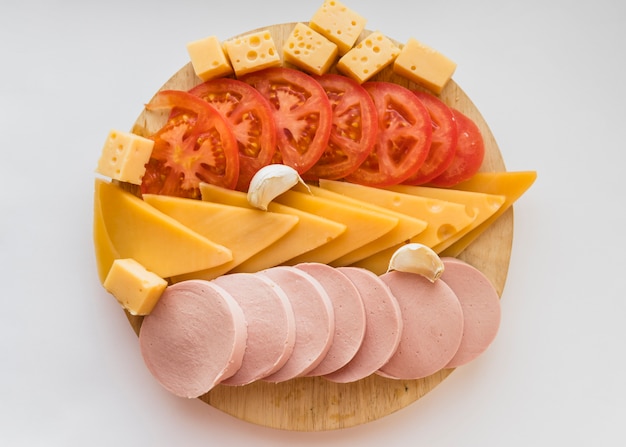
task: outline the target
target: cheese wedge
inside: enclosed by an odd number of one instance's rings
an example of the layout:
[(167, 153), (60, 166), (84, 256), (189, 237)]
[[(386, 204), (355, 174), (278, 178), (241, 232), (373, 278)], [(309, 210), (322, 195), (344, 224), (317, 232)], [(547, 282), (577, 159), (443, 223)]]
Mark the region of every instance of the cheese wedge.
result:
[(285, 264), (292, 265), (305, 262), (318, 262), (328, 264), (344, 255), (373, 241), (386, 234), (398, 225), (398, 219), (390, 216), (321, 197), (317, 197), (311, 194), (290, 190), (277, 197), (275, 202), (332, 220), (346, 225), (346, 231), (331, 241), (315, 249), (289, 260)]
[[(275, 242), (234, 268), (231, 272), (255, 272), (281, 264), (292, 258), (314, 249), (336, 238), (346, 230), (346, 225), (297, 209), (273, 202), (269, 204), (267, 213), (295, 216), (299, 219), (293, 229)], [(245, 192), (230, 190), (209, 184), (201, 183), (200, 188), (203, 200), (256, 210), (249, 203)]]
[(172, 218), (162, 213), (134, 195), (125, 191), (115, 184), (96, 178), (96, 205), (100, 210), (105, 229), (112, 246), (120, 258), (133, 258), (147, 269), (164, 278), (210, 268), (229, 261), (233, 258), (230, 250), (196, 233)]
[(115, 260), (121, 257), (113, 245), (108, 235), (102, 214), (99, 196), (99, 181), (96, 181), (96, 185), (94, 193), (94, 209), (93, 232), (94, 246), (97, 269), (100, 282), (103, 284)]
[(514, 172), (481, 172), (474, 175), (473, 178), (455, 186), (453, 189), (467, 191), (481, 192), (488, 194), (496, 194), (505, 196), (505, 201), (499, 209), (491, 216), (482, 223), (440, 253), (443, 256), (449, 256), (456, 257), (484, 232), (489, 226), (513, 205), (532, 185), (537, 177), (536, 171), (516, 171)]
[(380, 251), (404, 243), (422, 232), (426, 229), (427, 224), (424, 220), (415, 218), (410, 216), (359, 200), (322, 188), (308, 185), (314, 196), (327, 198), (336, 202), (363, 209), (368, 210), (397, 219), (398, 223), (394, 228), (382, 236), (350, 252), (331, 262), (330, 265), (337, 267), (349, 265)]
[(291, 215), (272, 213), (204, 201), (160, 195), (143, 195), (144, 201), (201, 235), (219, 244), (227, 247), (232, 251), (233, 260), (209, 269), (173, 277), (171, 282), (177, 282), (188, 279), (213, 279), (227, 272), (276, 241), (293, 228), (298, 222), (298, 217)]
[(388, 188), (389, 189), (398, 192), (456, 203), (465, 205), (469, 214), (476, 217), (471, 224), (456, 232), (452, 236), (432, 247), (435, 252), (440, 253), (451, 245), (476, 228), (497, 212), (501, 208), (505, 201), (505, 196), (468, 191), (464, 191), (441, 188), (405, 185), (395, 185)]

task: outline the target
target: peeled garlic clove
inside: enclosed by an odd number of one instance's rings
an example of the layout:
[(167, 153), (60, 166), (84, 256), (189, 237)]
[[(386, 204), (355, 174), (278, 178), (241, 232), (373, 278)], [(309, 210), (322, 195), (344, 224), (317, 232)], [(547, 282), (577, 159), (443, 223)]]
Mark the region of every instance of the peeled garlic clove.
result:
[(248, 202), (253, 206), (262, 210), (266, 210), (270, 202), (275, 198), (300, 183), (308, 188), (295, 169), (285, 165), (279, 164), (271, 164), (262, 168), (255, 174), (251, 180), (247, 196)]
[(417, 243), (409, 243), (398, 249), (392, 256), (389, 263), (388, 272), (393, 270), (419, 274), (425, 277), (432, 282), (436, 281), (442, 274), (444, 270), (444, 264), (436, 252), (429, 247), (425, 245)]

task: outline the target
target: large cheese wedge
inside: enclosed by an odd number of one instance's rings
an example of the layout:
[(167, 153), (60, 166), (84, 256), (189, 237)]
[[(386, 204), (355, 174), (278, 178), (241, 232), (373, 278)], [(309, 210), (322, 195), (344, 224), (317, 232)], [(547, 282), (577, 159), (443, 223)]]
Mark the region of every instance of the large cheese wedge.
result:
[(198, 234), (174, 219), (159, 211), (142, 200), (112, 183), (96, 178), (96, 201), (99, 206), (106, 233), (117, 255), (122, 258), (133, 258), (147, 269), (164, 278), (210, 268), (229, 261), (233, 258), (230, 250)]
[(505, 201), (501, 207), (491, 216), (478, 226), (441, 252), (441, 256), (456, 257), (475, 240), (497, 219), (506, 211), (529, 189), (536, 179), (537, 175), (536, 171), (515, 171), (513, 172), (483, 172), (475, 174), (472, 178), (453, 187), (453, 189), (468, 191), (480, 192), (490, 194), (496, 194), (505, 196)]
[(363, 209), (372, 211), (382, 215), (386, 215), (398, 220), (398, 224), (388, 232), (382, 236), (350, 252), (331, 262), (330, 265), (337, 267), (349, 265), (380, 251), (390, 247), (394, 247), (411, 239), (425, 230), (427, 226), (426, 222), (422, 220), (360, 200), (355, 199), (326, 189), (310, 185), (309, 187), (314, 196), (327, 198), (336, 202)]
[(394, 191), (405, 193), (422, 197), (432, 198), (465, 205), (469, 213), (475, 217), (471, 224), (458, 231), (450, 237), (443, 241), (432, 247), (435, 252), (440, 253), (457, 241), (476, 228), (497, 212), (501, 208), (505, 201), (505, 196), (471, 191), (464, 191), (442, 188), (420, 186), (402, 185), (395, 185), (388, 188)]
[(307, 262), (316, 262), (328, 264), (337, 259), (383, 236), (398, 225), (398, 219), (393, 217), (326, 198), (313, 195), (308, 193), (290, 190), (273, 199), (278, 203), (330, 219), (346, 225), (346, 231), (331, 241), (317, 248), (289, 260), (285, 264), (292, 265)]
[[(345, 225), (298, 209), (271, 202), (268, 207), (268, 213), (284, 214), (298, 217), (298, 222), (293, 229), (275, 242), (234, 268), (231, 272), (255, 272), (281, 264), (292, 258), (321, 246), (341, 235), (346, 229)], [(254, 209), (248, 202), (246, 193), (227, 189), (201, 182), (200, 187), (202, 200), (215, 202), (250, 209)]]
[(172, 278), (172, 282), (177, 282), (188, 279), (201, 279), (210, 280), (222, 275), (279, 239), (296, 225), (299, 220), (297, 216), (273, 213), (204, 201), (160, 195), (143, 195), (144, 201), (164, 213), (172, 217), (197, 233), (231, 250), (233, 260), (206, 270), (180, 275)]

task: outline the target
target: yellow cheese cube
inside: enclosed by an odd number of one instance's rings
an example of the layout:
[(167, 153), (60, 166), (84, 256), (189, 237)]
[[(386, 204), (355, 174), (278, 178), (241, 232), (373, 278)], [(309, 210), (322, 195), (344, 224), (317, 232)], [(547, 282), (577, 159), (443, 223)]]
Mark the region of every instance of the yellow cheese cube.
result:
[(434, 93), (439, 94), (451, 78), (456, 68), (456, 63), (455, 63), (437, 51), (426, 46), (411, 37), (404, 46), (395, 61), (393, 68), (394, 72), (433, 91)]
[(250, 72), (255, 71), (274, 66), (279, 66), (281, 63), (280, 56), (277, 50), (273, 39), (269, 31), (265, 30), (248, 34), (244, 36), (224, 42), (224, 46), (236, 75), (240, 76)]
[(310, 20), (309, 26), (313, 29), (326, 37), (338, 46), (338, 50), (339, 54), (343, 55), (353, 47), (366, 25), (366, 19), (336, 0), (326, 0)]
[(167, 286), (167, 282), (156, 274), (149, 271), (142, 265), (132, 258), (116, 259), (113, 263), (111, 268), (104, 282), (105, 289), (113, 295), (120, 303), (125, 308), (133, 315), (148, 315), (152, 310), (163, 292)]
[(132, 133), (116, 131), (112, 129), (108, 135), (103, 148), (101, 157), (98, 163), (97, 172), (113, 179), (139, 185), (145, 172), (145, 166), (149, 159), (155, 143), (151, 140)]
[(393, 62), (400, 52), (400, 48), (395, 45), (391, 40), (379, 32), (373, 32), (343, 56), (337, 63), (337, 69), (360, 83), (364, 82)]
[(223, 48), (216, 36), (210, 36), (205, 38), (188, 43), (186, 46), (195, 73), (202, 81), (207, 81), (211, 79), (232, 74), (233, 69)]
[(291, 63), (303, 70), (318, 75), (326, 73), (334, 62), (338, 52), (337, 45), (332, 42), (303, 23), (298, 23), (289, 36), (283, 48), (283, 56), (286, 61)]

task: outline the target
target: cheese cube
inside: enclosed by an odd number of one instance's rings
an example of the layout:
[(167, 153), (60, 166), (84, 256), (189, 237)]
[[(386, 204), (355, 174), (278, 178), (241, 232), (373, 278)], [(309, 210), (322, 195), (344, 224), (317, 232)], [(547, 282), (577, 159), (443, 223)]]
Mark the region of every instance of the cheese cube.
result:
[(199, 78), (203, 81), (207, 81), (211, 79), (232, 74), (233, 69), (223, 48), (216, 36), (210, 36), (205, 38), (188, 43), (186, 47), (189, 54), (194, 71)]
[(366, 25), (366, 19), (336, 0), (326, 0), (313, 16), (310, 21), (309, 26), (313, 29), (326, 37), (337, 45), (339, 54), (343, 55), (353, 47)]
[(439, 94), (451, 78), (456, 68), (456, 63), (455, 63), (440, 53), (426, 46), (411, 37), (404, 46), (395, 61), (393, 68), (394, 72), (433, 91), (434, 93)]
[(133, 259), (129, 258), (115, 260), (104, 282), (104, 288), (114, 296), (124, 308), (134, 315), (148, 315), (152, 310), (163, 292), (167, 288), (167, 283), (164, 279), (153, 273), (147, 270), (139, 263)]
[(256, 32), (224, 42), (224, 46), (236, 75), (239, 76), (255, 71), (274, 66), (279, 66), (281, 63), (280, 57), (272, 37), (268, 30)]
[(400, 52), (400, 48), (395, 45), (391, 40), (379, 32), (373, 32), (347, 53), (341, 57), (336, 66), (339, 71), (361, 83), (367, 80), (392, 63)]
[(119, 181), (140, 185), (145, 171), (145, 166), (149, 159), (155, 143), (151, 140), (132, 133), (111, 130), (107, 138), (96, 171), (103, 175)]
[(287, 39), (283, 48), (283, 56), (286, 61), (291, 63), (303, 70), (317, 75), (321, 75), (327, 72), (332, 64), (333, 64), (338, 53), (338, 46), (326, 38), (303, 23), (297, 23), (292, 32)]

